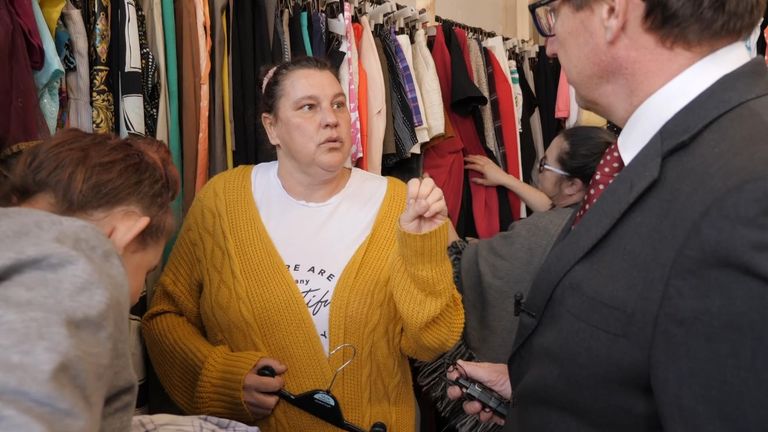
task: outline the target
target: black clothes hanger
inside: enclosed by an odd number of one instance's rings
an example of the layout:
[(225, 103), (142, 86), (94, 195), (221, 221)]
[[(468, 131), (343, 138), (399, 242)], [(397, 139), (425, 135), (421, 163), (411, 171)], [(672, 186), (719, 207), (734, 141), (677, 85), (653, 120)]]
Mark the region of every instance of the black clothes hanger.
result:
[[(327, 390), (313, 390), (295, 395), (284, 389), (279, 390), (276, 394), (282, 399), (294, 406), (332, 425), (349, 432), (386, 432), (387, 428), (385, 424), (381, 422), (374, 423), (368, 431), (345, 420), (338, 401), (331, 393), (331, 388), (337, 376), (354, 358), (354, 351), (351, 359), (346, 362), (336, 370), (329, 385)], [(270, 366), (264, 366), (257, 371), (257, 375), (267, 377), (275, 377), (275, 370)], [(330, 352), (329, 357), (335, 353), (340, 349), (348, 347), (354, 349), (353, 345), (345, 344), (336, 348)]]

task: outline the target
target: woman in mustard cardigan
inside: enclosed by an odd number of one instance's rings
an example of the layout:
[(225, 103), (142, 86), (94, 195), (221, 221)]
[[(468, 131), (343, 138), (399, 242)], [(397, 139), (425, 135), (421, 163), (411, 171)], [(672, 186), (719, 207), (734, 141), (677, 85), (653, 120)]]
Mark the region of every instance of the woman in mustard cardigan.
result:
[[(415, 179), (407, 183), (344, 167), (353, 147), (350, 110), (339, 82), (327, 63), (313, 58), (302, 58), (273, 68), (264, 79), (262, 121), (272, 144), (276, 147), (278, 161), (233, 169), (212, 179), (199, 194), (189, 212), (144, 321), (144, 332), (151, 359), (166, 390), (184, 411), (225, 417), (258, 425), (265, 431), (329, 431), (338, 430), (279, 399), (272, 393), (281, 388), (295, 394), (328, 387), (336, 369), (351, 359), (331, 387), (347, 421), (367, 429), (376, 421), (383, 421), (391, 432), (416, 430), (415, 407), (408, 357), (429, 361), (453, 346), (461, 335), (464, 317), (461, 300), (451, 280), (451, 266), (446, 253), (448, 229), (447, 210), (442, 192), (431, 179)], [(258, 376), (256, 370), (269, 365), (278, 373), (276, 378)]]

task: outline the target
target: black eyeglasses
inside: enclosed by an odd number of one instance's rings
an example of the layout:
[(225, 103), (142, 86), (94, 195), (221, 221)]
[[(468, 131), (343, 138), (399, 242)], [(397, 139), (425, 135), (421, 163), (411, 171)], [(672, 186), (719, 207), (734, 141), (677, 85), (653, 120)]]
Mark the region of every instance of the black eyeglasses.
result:
[(543, 158), (539, 160), (538, 171), (539, 174), (543, 173), (544, 170), (552, 171), (553, 172), (567, 177), (571, 177), (571, 174), (565, 171), (547, 164), (544, 158)]
[(532, 16), (537, 31), (544, 37), (550, 37), (555, 36), (554, 31), (554, 27), (556, 20), (556, 9), (549, 5), (558, 0), (539, 0), (527, 6)]

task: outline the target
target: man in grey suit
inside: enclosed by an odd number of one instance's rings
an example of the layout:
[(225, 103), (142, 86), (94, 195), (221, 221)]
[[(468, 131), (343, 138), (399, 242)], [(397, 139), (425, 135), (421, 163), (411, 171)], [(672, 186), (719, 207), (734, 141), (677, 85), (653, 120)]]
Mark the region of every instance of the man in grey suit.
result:
[[(743, 40), (759, 22), (766, 0), (541, 0), (530, 5), (539, 31), (548, 37), (547, 52), (558, 57), (581, 104), (623, 127), (617, 146), (604, 155), (605, 176), (616, 174), (611, 184), (594, 177), (594, 196), (585, 201), (583, 217), (566, 230), (543, 265), (527, 298), (508, 365), (462, 363), (466, 374), (511, 398), (507, 430), (618, 431), (676, 430), (693, 431), (762, 430), (768, 428), (768, 145), (768, 75), (764, 59), (750, 60)], [(492, 419), (477, 402), (466, 402), (465, 410)], [(448, 394), (456, 398), (462, 393), (452, 386)]]

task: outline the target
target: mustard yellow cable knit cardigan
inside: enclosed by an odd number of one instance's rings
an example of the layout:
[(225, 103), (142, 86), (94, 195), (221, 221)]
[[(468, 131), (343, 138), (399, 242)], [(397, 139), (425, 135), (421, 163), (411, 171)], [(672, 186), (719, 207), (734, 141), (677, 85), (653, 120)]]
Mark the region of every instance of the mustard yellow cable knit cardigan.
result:
[[(240, 167), (213, 178), (198, 195), (187, 217), (143, 323), (144, 333), (152, 361), (167, 392), (189, 414), (203, 413), (256, 424), (266, 432), (331, 431), (336, 429), (281, 401), (270, 417), (256, 421), (251, 417), (242, 400), (242, 381), (261, 357), (273, 357), (287, 365), (286, 390), (295, 393), (327, 388), (335, 369), (352, 356), (349, 350), (327, 358), (303, 298), (266, 232), (251, 194), (251, 167)], [(346, 343), (356, 346), (357, 356), (338, 377), (332, 389), (347, 420), (367, 429), (376, 421), (385, 421), (390, 432), (415, 430), (415, 402), (407, 357), (429, 361), (455, 345), (462, 331), (464, 316), (460, 297), (452, 283), (450, 263), (446, 253), (447, 225), (420, 236), (400, 231), (398, 220), (406, 201), (405, 184), (389, 178), (387, 191), (371, 233), (353, 256), (338, 280), (330, 311), (330, 348)]]

